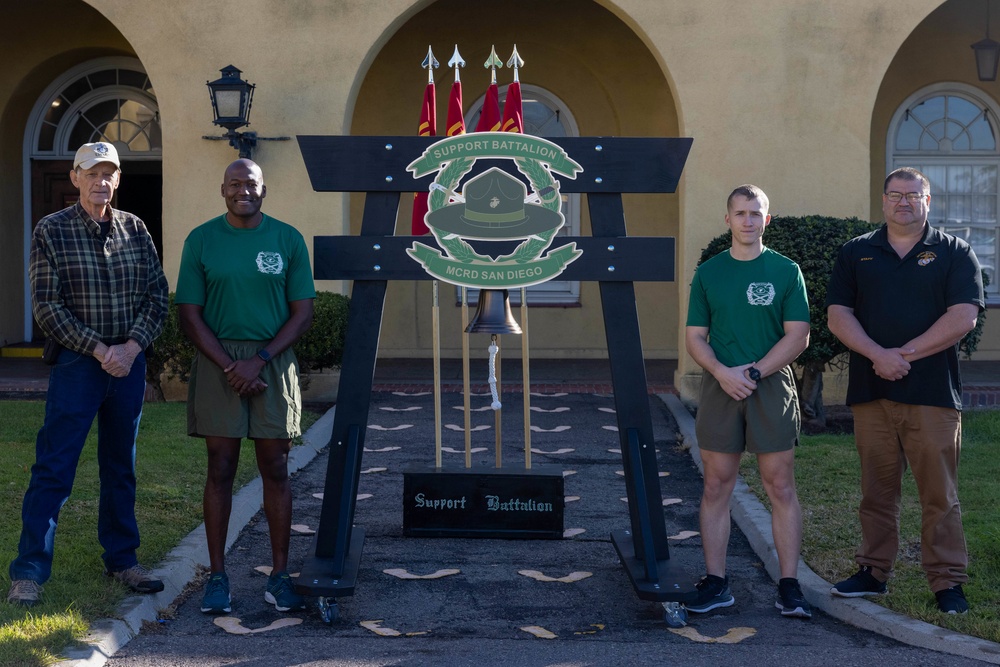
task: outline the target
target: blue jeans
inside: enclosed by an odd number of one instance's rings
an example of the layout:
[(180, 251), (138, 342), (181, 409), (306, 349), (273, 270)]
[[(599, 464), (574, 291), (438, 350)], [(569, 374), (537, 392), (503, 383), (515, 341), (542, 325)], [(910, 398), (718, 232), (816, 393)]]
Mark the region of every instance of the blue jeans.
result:
[(135, 443), (143, 406), (146, 361), (143, 352), (137, 356), (127, 377), (115, 378), (105, 372), (94, 357), (63, 349), (50, 373), (44, 421), (36, 439), (36, 458), (22, 506), (22, 527), (17, 556), (9, 568), (10, 579), (29, 579), (41, 584), (50, 578), (54, 548), (54, 538), (60, 510), (70, 495), (82, 449), (95, 417), (98, 421), (98, 455), (100, 486), (98, 537), (104, 551), (102, 556), (106, 568), (111, 571), (126, 569), (137, 563), (136, 551), (140, 542), (134, 509), (136, 493), (135, 462)]

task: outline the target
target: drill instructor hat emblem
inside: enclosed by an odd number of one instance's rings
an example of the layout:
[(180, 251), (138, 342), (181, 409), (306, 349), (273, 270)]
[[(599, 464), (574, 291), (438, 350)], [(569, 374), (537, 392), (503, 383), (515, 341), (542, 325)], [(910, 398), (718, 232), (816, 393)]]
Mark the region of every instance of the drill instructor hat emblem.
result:
[(468, 181), (463, 188), (464, 206), (456, 205), (447, 206), (428, 213), (426, 222), (428, 226), (464, 238), (486, 240), (502, 240), (521, 239), (557, 229), (563, 224), (562, 216), (557, 212), (539, 205), (526, 203), (527, 188), (521, 181), (498, 168), (493, 167)]

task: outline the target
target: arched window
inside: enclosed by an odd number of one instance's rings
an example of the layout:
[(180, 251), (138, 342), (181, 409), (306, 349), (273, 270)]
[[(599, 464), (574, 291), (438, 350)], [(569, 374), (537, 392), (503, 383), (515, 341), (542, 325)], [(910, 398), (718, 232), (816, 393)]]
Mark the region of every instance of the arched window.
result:
[(1000, 111), (996, 102), (974, 87), (961, 84), (938, 84), (919, 91), (906, 100), (893, 117), (887, 140), (887, 165), (890, 170), (905, 166), (917, 168), (929, 178), (931, 189), (930, 223), (969, 242), (990, 279), (986, 295), (992, 300), (1000, 299), (996, 268), (1000, 245), (1000, 227), (998, 223), (1000, 192), (1000, 138), (998, 134)]
[(131, 58), (117, 57), (91, 61), (71, 70), (55, 81), (39, 99), (31, 119), (28, 152), (31, 159), (71, 159), (78, 147), (84, 143), (103, 141), (114, 144), (122, 159), (141, 160), (161, 160), (162, 142), (158, 109), (153, 89), (139, 61)]
[[(579, 137), (578, 125), (565, 104), (551, 93), (539, 87), (521, 83), (522, 111), (525, 134), (557, 140), (561, 137)], [(554, 279), (544, 283), (527, 288), (529, 304), (578, 304), (580, 297), (580, 282)], [(562, 193), (562, 212), (565, 218), (565, 224), (559, 231), (559, 236), (580, 236), (580, 195)], [(466, 126), (471, 133), (479, 120), (485, 95), (473, 102), (466, 116)], [(506, 98), (507, 85), (499, 88), (501, 112)], [(511, 303), (520, 303), (520, 290), (510, 290)], [(478, 290), (469, 289), (469, 300), (473, 303), (477, 302)]]

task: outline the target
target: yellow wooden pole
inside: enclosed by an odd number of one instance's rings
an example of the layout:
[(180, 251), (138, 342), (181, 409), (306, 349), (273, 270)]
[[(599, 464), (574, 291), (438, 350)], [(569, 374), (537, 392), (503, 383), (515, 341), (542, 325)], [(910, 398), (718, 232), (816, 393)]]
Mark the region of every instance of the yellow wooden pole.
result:
[(442, 468), (442, 426), (441, 403), (441, 364), (439, 286), (439, 282), (435, 279), (432, 283), (432, 335), (433, 355), (435, 432), (435, 468)]
[[(501, 419), (501, 415), (502, 409), (494, 410), (495, 422), (495, 430), (496, 468), (502, 468)], [(496, 388), (498, 400), (502, 399), (501, 380), (501, 364), (500, 335), (493, 334), (493, 339), (498, 349), (495, 359), (495, 368)]]
[(462, 342), (463, 364), (464, 424), (465, 446), (465, 468), (471, 468), (471, 423), (469, 349), (469, 334), (465, 331), (468, 325), (469, 320), (467, 288), (463, 286), (461, 292)]
[(525, 469), (531, 469), (531, 449), (530, 388), (528, 322), (527, 288), (521, 287), (521, 320), (522, 338), (521, 342), (522, 352), (522, 371), (524, 426), (524, 437)]

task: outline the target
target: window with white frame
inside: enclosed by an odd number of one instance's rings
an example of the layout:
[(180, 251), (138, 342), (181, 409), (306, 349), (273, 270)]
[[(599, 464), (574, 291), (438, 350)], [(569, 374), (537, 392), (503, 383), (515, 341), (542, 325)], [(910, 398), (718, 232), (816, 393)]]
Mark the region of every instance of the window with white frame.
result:
[(887, 163), (890, 170), (905, 166), (917, 168), (929, 178), (932, 197), (929, 218), (930, 224), (969, 242), (989, 277), (987, 296), (992, 302), (1000, 302), (1000, 286), (997, 279), (997, 262), (1000, 255), (1000, 227), (998, 223), (1000, 192), (1000, 138), (998, 134), (1000, 111), (995, 101), (976, 88), (962, 84), (939, 84), (916, 92), (896, 111), (889, 129), (887, 144)]
[(103, 141), (114, 144), (122, 159), (143, 160), (160, 160), (162, 152), (162, 138), (155, 92), (139, 61), (124, 57), (109, 57), (87, 62), (65, 73), (46, 90), (33, 112), (31, 123), (29, 152), (32, 159), (72, 159), (76, 149), (84, 143)]
[[(576, 121), (563, 103), (551, 93), (539, 87), (521, 83), (522, 113), (525, 134), (557, 140), (562, 137), (577, 137), (579, 133)], [(580, 282), (554, 279), (544, 283), (527, 288), (528, 304), (565, 305), (580, 303)], [(566, 223), (559, 231), (557, 236), (580, 236), (580, 195), (561, 193), (562, 211)], [(467, 128), (475, 128), (479, 120), (485, 96), (481, 96), (471, 106), (465, 118)], [(510, 290), (510, 301), (515, 304), (520, 304), (520, 290)], [(468, 289), (469, 303), (477, 303), (478, 290)], [(507, 86), (500, 88), (500, 108), (505, 104)], [(460, 289), (457, 293), (460, 300)]]

